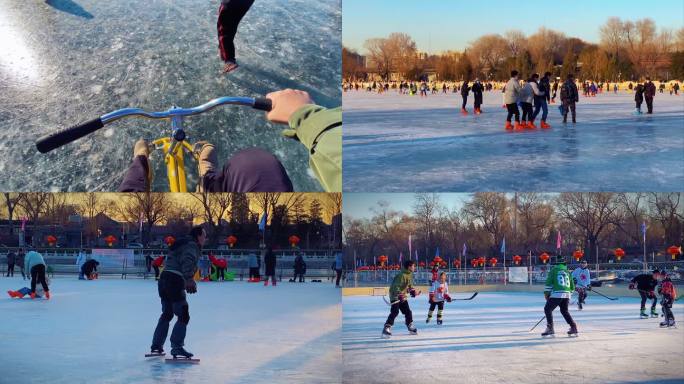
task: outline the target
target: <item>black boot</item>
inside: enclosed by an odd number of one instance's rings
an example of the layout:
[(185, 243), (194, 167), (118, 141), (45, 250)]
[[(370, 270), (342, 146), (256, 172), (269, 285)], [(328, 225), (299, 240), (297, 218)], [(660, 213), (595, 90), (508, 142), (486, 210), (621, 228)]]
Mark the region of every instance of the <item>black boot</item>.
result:
[(411, 323), (407, 325), (407, 328), (409, 332), (409, 334), (413, 335), (417, 335), (417, 330), (414, 326), (413, 323)]
[(578, 335), (578, 331), (576, 325), (577, 324), (572, 324), (570, 327), (569, 331), (567, 332), (568, 336), (576, 336)]
[(185, 358), (192, 358), (193, 354), (187, 351), (182, 347), (178, 347), (180, 348), (172, 348), (171, 353), (171, 354), (175, 359), (177, 356), (181, 356)]
[(382, 336), (383, 338), (387, 338), (391, 337), (392, 333), (391, 332), (391, 325), (385, 325), (382, 332)]
[(555, 334), (554, 329), (552, 324), (547, 324), (546, 330), (540, 335), (545, 336), (551, 336)]

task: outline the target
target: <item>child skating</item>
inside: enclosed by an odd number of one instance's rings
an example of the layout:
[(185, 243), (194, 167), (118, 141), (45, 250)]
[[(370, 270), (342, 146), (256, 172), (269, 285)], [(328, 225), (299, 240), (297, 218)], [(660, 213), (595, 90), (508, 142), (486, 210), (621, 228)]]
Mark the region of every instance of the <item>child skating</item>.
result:
[(675, 327), (675, 319), (672, 310), (672, 306), (677, 295), (676, 293), (676, 289), (669, 276), (664, 270), (659, 275), (662, 280), (659, 285), (658, 292), (661, 296), (661, 303), (664, 320), (660, 323), (660, 327)]
[(575, 289), (578, 294), (578, 300), (577, 302), (579, 311), (583, 309), (583, 305), (587, 296), (586, 291), (591, 291), (591, 281), (590, 272), (588, 268), (588, 264), (586, 260), (582, 260), (579, 267), (575, 269), (572, 273), (572, 278), (575, 285)]
[(417, 330), (413, 324), (412, 313), (408, 302), (407, 293), (414, 297), (419, 295), (421, 291), (416, 291), (413, 287), (413, 272), (415, 272), (415, 262), (411, 260), (404, 261), (404, 268), (395, 276), (391, 285), (389, 293), (391, 304), (391, 310), (383, 329), (382, 334), (382, 338), (388, 338), (392, 335), (391, 330), (395, 319), (400, 311), (405, 317), (405, 323), (410, 335), (417, 335)]
[(429, 323), (432, 318), (435, 307), (438, 309), (437, 316), (437, 325), (441, 325), (443, 321), (443, 315), (444, 301), (450, 302), (452, 301), (448, 291), (447, 276), (445, 272), (440, 272), (439, 281), (434, 281), (429, 291), (429, 299), (430, 307), (427, 316), (426, 323)]

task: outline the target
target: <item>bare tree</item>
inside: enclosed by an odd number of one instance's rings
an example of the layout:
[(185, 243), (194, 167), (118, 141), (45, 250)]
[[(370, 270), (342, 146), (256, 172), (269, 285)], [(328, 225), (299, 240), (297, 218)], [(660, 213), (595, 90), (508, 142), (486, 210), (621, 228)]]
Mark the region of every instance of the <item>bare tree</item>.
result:
[(463, 210), (466, 216), (481, 225), (484, 230), (490, 234), (492, 242), (491, 245), (494, 249), (500, 244), (509, 225), (509, 216), (507, 212), (507, 200), (504, 193), (484, 192), (477, 192), (471, 201), (464, 205)]
[(4, 192), (3, 194), (4, 200), (4, 204), (7, 212), (7, 216), (9, 224), (9, 234), (11, 237), (14, 233), (14, 222), (13, 224), (15, 210), (16, 210), (20, 196), (19, 194), (14, 193)]
[(595, 251), (602, 237), (612, 226), (616, 219), (615, 214), (617, 206), (614, 202), (614, 195), (611, 193), (561, 193), (556, 200), (556, 210), (561, 218), (571, 223), (584, 233), (586, 246), (589, 250), (589, 256), (593, 252), (596, 257)]
[(222, 220), (231, 212), (229, 211), (233, 197), (231, 193), (213, 193), (203, 192), (190, 194), (201, 206), (201, 214), (204, 220), (210, 227), (210, 239), (212, 243), (216, 242), (220, 233), (220, 228)]
[(682, 192), (674, 192), (672, 193), (651, 193), (649, 196), (649, 205), (651, 209), (652, 219), (660, 223), (664, 230), (666, 244), (670, 244), (681, 243), (684, 231), (682, 227), (682, 222), (684, 219), (684, 207), (680, 206)]
[(146, 244), (151, 232), (153, 226), (166, 220), (168, 216), (169, 208), (171, 205), (168, 194), (160, 193), (143, 192), (141, 193), (128, 193), (124, 195), (121, 204), (118, 208), (118, 213), (130, 223), (135, 223), (144, 222), (144, 232), (142, 242)]
[(416, 218), (417, 230), (420, 238), (422, 237), (427, 254), (435, 245), (434, 237), (438, 218), (438, 213), (442, 208), (438, 194), (432, 193), (419, 193), (414, 196), (413, 212)]

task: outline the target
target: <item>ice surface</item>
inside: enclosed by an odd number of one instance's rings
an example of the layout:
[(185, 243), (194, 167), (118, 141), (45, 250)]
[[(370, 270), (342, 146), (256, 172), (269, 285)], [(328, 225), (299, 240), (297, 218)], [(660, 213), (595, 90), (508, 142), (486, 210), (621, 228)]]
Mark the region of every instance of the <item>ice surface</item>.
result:
[[(138, 107), (155, 111), (166, 110), (172, 106), (193, 107), (219, 96), (261, 96), (271, 91), (286, 88), (307, 90), (318, 104), (336, 107), (340, 105), (341, 5), (339, 0), (307, 1), (257, 0), (241, 22), (235, 42), (240, 69), (228, 75), (221, 74), (222, 64), (218, 52), (216, 25), (219, 1), (107, 1), (85, 0), (20, 1), (0, 0), (0, 154), (0, 191), (115, 191), (130, 161), (133, 145), (138, 138), (152, 139), (170, 134), (170, 123), (141, 119), (129, 119), (112, 123), (113, 131), (96, 133), (46, 155), (36, 152), (34, 141), (42, 135), (87, 121), (107, 112), (126, 107)], [(215, 144), (222, 162), (241, 149), (255, 146), (265, 148), (279, 157), (298, 191), (322, 190), (318, 182), (308, 174), (308, 152), (301, 144), (281, 136), (281, 127), (266, 122), (261, 111), (236, 107), (223, 107), (185, 120), (186, 131), (192, 141), (208, 140)], [(162, 156), (156, 156), (154, 190), (168, 190)], [(196, 179), (194, 167), (190, 167), (191, 181)]]
[[(684, 381), (684, 328), (660, 329), (658, 325), (662, 318), (639, 319), (639, 299), (623, 298), (612, 302), (590, 293), (584, 311), (571, 307), (571, 314), (579, 326), (579, 338), (568, 338), (565, 334), (568, 328), (557, 308), (554, 314), (556, 338), (544, 339), (539, 335), (545, 328), (544, 321), (531, 333), (526, 332), (543, 316), (544, 297), (540, 293), (480, 293), (473, 301), (456, 301), (445, 305), (443, 325), (424, 324), (428, 309), (427, 297), (420, 296), (410, 302), (418, 335), (408, 336), (401, 313), (396, 319), (391, 340), (381, 339), (380, 334), (390, 309), (380, 297), (343, 297), (342, 347), (344, 358), (344, 383), (627, 383), (680, 383)], [(681, 322), (684, 317), (684, 306), (676, 302), (674, 306), (675, 317)], [(467, 297), (465, 293), (456, 293), (451, 297)]]
[[(350, 91), (343, 94), (344, 116), (344, 191), (353, 192), (484, 191), (670, 191), (684, 189), (684, 95), (656, 94), (654, 115), (633, 116), (634, 105), (632, 93), (601, 94), (593, 98), (579, 97), (577, 124), (563, 126), (557, 104), (550, 104), (548, 121), (553, 129), (518, 132), (505, 132), (506, 109), (502, 109), (502, 97), (500, 91), (484, 92), (483, 115), (460, 115), (461, 96), (454, 94), (429, 95), (425, 100), (417, 96), (400, 95), (395, 91), (380, 95), (363, 91)], [(472, 95), (467, 108), (472, 112)]]
[[(340, 291), (330, 284), (322, 283), (291, 284), (286, 282), (274, 287), (240, 282), (198, 283), (198, 293), (188, 297), (191, 318), (186, 339), (186, 348), (202, 360), (199, 365), (169, 365), (160, 358), (145, 358), (160, 311), (160, 305), (155, 280), (129, 279), (102, 279), (95, 281), (80, 281), (73, 277), (57, 277), (51, 284), (52, 296), (50, 300), (10, 299), (6, 291), (28, 285), (28, 281), (2, 277), (0, 281), (0, 366), (0, 383), (232, 383), (314, 382), (321, 383), (339, 383), (341, 379), (342, 359), (340, 345), (341, 312)], [(164, 350), (171, 351), (168, 339)]]

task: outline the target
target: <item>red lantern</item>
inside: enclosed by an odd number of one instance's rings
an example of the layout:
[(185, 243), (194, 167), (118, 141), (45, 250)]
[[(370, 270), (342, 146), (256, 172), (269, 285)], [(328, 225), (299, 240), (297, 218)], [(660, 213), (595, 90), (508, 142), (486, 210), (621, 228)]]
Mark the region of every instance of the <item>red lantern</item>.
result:
[(513, 260), (515, 264), (515, 265), (519, 265), (522, 260), (522, 257), (518, 255), (514, 255), (516, 256), (513, 256)]
[(446, 261), (442, 260), (440, 264), (441, 269), (442, 268), (446, 268), (448, 264), (447, 263)]
[(545, 264), (547, 263), (550, 257), (547, 253), (543, 252), (539, 257), (541, 261)]
[(236, 236), (231, 235), (226, 238), (226, 241), (230, 248), (233, 248), (235, 244), (236, 244), (238, 240)]
[(110, 247), (115, 243), (117, 239), (115, 236), (111, 235), (108, 236), (104, 238), (104, 239), (107, 245)]
[(480, 266), (480, 267), (484, 267), (486, 263), (486, 258), (484, 257), (480, 257), (478, 258), (478, 262)]
[(382, 264), (380, 265), (384, 265), (388, 260), (388, 257), (385, 255), (381, 255), (378, 257), (378, 261)]
[(573, 253), (573, 258), (577, 261), (578, 261), (584, 256), (584, 252), (581, 250), (575, 250)]
[(497, 262), (498, 264), (498, 259), (494, 257), (492, 258), (490, 258), (489, 262), (491, 267), (496, 267)]
[(442, 264), (440, 263), (444, 260), (441, 257), (437, 256), (435, 256), (433, 260), (433, 263), (438, 264)]
[(618, 261), (619, 261), (625, 256), (625, 252), (624, 250), (620, 248), (616, 248), (614, 251), (614, 255), (615, 255)]
[(49, 246), (51, 246), (51, 247), (56, 245), (57, 239), (56, 237), (52, 235), (48, 235), (46, 238), (47, 241)]
[(170, 247), (175, 243), (175, 239), (173, 236), (169, 235), (164, 238), (164, 243), (169, 247)]
[(420, 261), (418, 265), (419, 265), (419, 267), (423, 268), (427, 265), (426, 264), (424, 261)]
[(473, 268), (477, 267), (479, 263), (479, 259), (478, 258), (475, 258), (471, 259), (471, 264)]
[(672, 260), (675, 260), (677, 255), (681, 254), (682, 253), (682, 249), (680, 245), (680, 247), (677, 247), (673, 245), (668, 248), (667, 251), (671, 256)]
[(293, 248), (295, 248), (298, 244), (300, 242), (300, 238), (298, 236), (294, 235), (291, 235), (288, 240), (292, 247)]
[(459, 259), (455, 259), (453, 262), (453, 266), (458, 269), (460, 268), (461, 264), (460, 260)]

